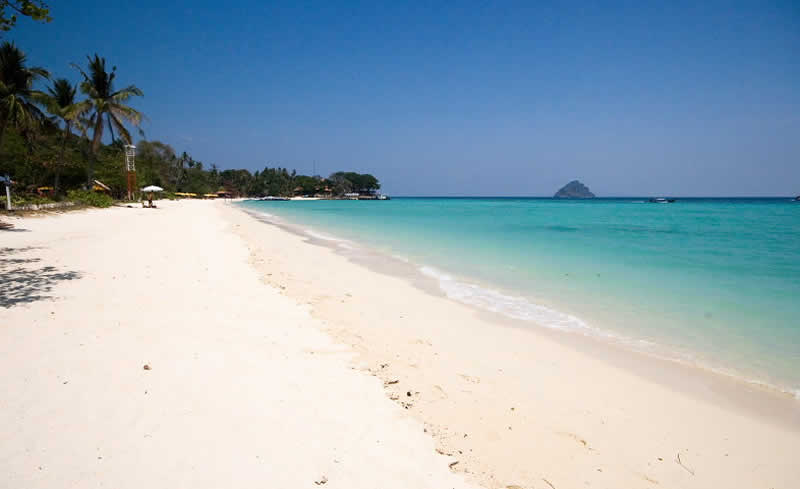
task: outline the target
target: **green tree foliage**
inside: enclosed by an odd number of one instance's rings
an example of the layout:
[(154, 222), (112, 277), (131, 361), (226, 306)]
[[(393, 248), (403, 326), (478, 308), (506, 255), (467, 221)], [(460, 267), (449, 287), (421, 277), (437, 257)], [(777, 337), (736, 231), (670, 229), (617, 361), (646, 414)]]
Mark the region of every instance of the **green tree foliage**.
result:
[(219, 173), (219, 182), (222, 188), (223, 189), (230, 193), (238, 195), (249, 195), (253, 176), (247, 169), (239, 169), (237, 170), (225, 170)]
[(48, 93), (44, 100), (44, 104), (49, 114), (51, 114), (51, 119), (55, 124), (64, 123), (63, 136), (58, 158), (53, 164), (55, 194), (59, 193), (61, 171), (65, 165), (65, 159), (67, 143), (72, 135), (71, 127), (76, 124), (81, 130), (83, 127), (79, 120), (73, 122), (73, 118), (70, 114), (74, 109), (77, 87), (71, 84), (68, 80), (62, 78), (54, 81), (53, 86), (48, 89)]
[(351, 181), (345, 178), (342, 174), (338, 173), (333, 173), (329, 178), (331, 183), (330, 187), (333, 194), (336, 195), (343, 195), (349, 193), (353, 191), (353, 185)]
[(113, 199), (109, 196), (105, 194), (86, 190), (70, 190), (67, 196), (69, 200), (89, 206), (105, 208), (106, 207), (110, 207), (113, 203)]
[(294, 179), (294, 193), (297, 195), (312, 195), (325, 193), (325, 181), (319, 177), (315, 177), (302, 175), (297, 175)]
[(94, 156), (92, 156), (90, 147), (87, 153), (87, 162), (94, 162), (93, 180), (95, 179), (100, 181), (111, 188), (114, 196), (121, 198), (127, 194), (127, 179), (124, 161), (124, 147), (120, 140), (108, 145), (102, 145)]
[(214, 164), (209, 171), (205, 171), (202, 162), (190, 158), (185, 173), (185, 180), (177, 190), (184, 192), (189, 192), (199, 194), (211, 193), (217, 190), (219, 185), (219, 174)]
[[(82, 80), (77, 87), (64, 78), (56, 79), (45, 93), (35, 89), (35, 83), (49, 78), (49, 73), (41, 68), (28, 67), (25, 54), (12, 43), (0, 44), (0, 174), (10, 174), (16, 183), (17, 198), (33, 201), (38, 187), (54, 186), (57, 195), (62, 188), (69, 190), (68, 195), (91, 205), (105, 205), (110, 197), (90, 197), (90, 190), (75, 191), (83, 184), (99, 180), (111, 189), (111, 197), (122, 197), (127, 191), (124, 151), (124, 144), (133, 142), (126, 124), (138, 127), (144, 115), (125, 104), (131, 97), (143, 95), (135, 85), (115, 91), (116, 66), (107, 70), (105, 59), (97, 55), (88, 58), (88, 68), (84, 70), (78, 67)], [(215, 164), (205, 165), (184, 151), (179, 155), (170, 145), (159, 141), (142, 140), (137, 143), (136, 167), (138, 186), (159, 185), (169, 192), (186, 192), (200, 194), (224, 192), (237, 196), (342, 195), (349, 192), (370, 193), (381, 187), (375, 176), (351, 172), (336, 172), (327, 179), (299, 174), (286, 168), (265, 168), (254, 173), (244, 169), (219, 170)], [(110, 128), (111, 144), (103, 144), (104, 127)], [(77, 101), (79, 91), (88, 98)]]
[(281, 196), (289, 196), (293, 194), (294, 185), (293, 184), (294, 172), (290, 173), (286, 168), (265, 168), (263, 171), (254, 173), (253, 179), (248, 188), (248, 194), (260, 196), (264, 195)]
[(188, 164), (194, 160), (184, 151), (180, 156), (175, 158), (171, 163), (169, 172), (172, 186), (176, 188), (182, 184), (186, 176), (186, 168), (190, 165)]
[[(48, 122), (38, 131), (27, 135), (14, 128), (9, 128), (0, 150), (0, 174), (10, 174), (16, 183), (15, 192), (33, 192), (37, 186), (54, 186), (57, 171), (60, 179), (60, 188), (74, 188), (86, 183), (86, 167), (88, 159), (88, 141), (77, 136), (70, 138), (64, 148), (62, 161), (63, 130)], [(117, 167), (121, 169), (121, 162), (117, 161)]]
[[(207, 167), (187, 153), (177, 154), (170, 145), (157, 141), (138, 141), (137, 146), (136, 166), (138, 186), (159, 185), (169, 192), (215, 193), (222, 189), (235, 196), (249, 196), (340, 195), (360, 189), (342, 175), (346, 174), (360, 185), (375, 187), (380, 184), (369, 179), (360, 179), (352, 173), (337, 172), (328, 179), (297, 174), (285, 168), (268, 168), (252, 173), (244, 169), (219, 171), (213, 163)], [(64, 144), (63, 130), (51, 124), (30, 142), (16, 130), (10, 130), (1, 150), (6, 157), (0, 160), (0, 173), (12, 174), (21, 188), (30, 191), (41, 185), (51, 185), (57, 170), (62, 171), (62, 188), (75, 188), (85, 181), (91, 143), (87, 138), (74, 135)], [(95, 177), (111, 188), (113, 197), (123, 197), (126, 191), (123, 142), (118, 140), (113, 143), (100, 146), (96, 156)], [(57, 164), (63, 144), (65, 148), (63, 166)]]
[(27, 66), (26, 55), (11, 42), (3, 42), (0, 46), (0, 144), (1, 146), (7, 128), (10, 126), (29, 133), (36, 130), (45, 117), (41, 110), (37, 107), (36, 103), (42, 100), (44, 96), (42, 92), (34, 89), (34, 82), (40, 79), (49, 78), (49, 72), (41, 68)]
[(77, 65), (72, 64), (80, 73), (83, 79), (80, 85), (81, 92), (87, 96), (87, 100), (77, 103), (70, 115), (74, 117), (86, 117), (87, 122), (93, 133), (88, 173), (88, 183), (92, 182), (94, 163), (102, 141), (104, 129), (106, 122), (111, 132), (112, 142), (115, 140), (114, 129), (126, 144), (132, 144), (132, 138), (124, 123), (126, 122), (138, 127), (144, 117), (141, 113), (125, 104), (128, 99), (135, 96), (143, 96), (143, 92), (135, 86), (131, 85), (120, 90), (114, 90), (114, 83), (116, 76), (116, 65), (108, 72), (106, 68), (106, 60), (95, 54), (94, 58), (87, 56), (89, 68), (85, 71)]
[(156, 185), (166, 189), (172, 189), (174, 179), (172, 175), (177, 157), (174, 150), (170, 145), (157, 141), (140, 141), (137, 145), (136, 167), (137, 179), (149, 185)]
[(337, 172), (331, 175), (330, 179), (337, 188), (341, 188), (345, 192), (349, 192), (370, 193), (380, 189), (380, 184), (377, 178), (370, 174), (362, 174), (351, 172)]
[(28, 17), (33, 20), (45, 22), (50, 22), (52, 19), (49, 14), (49, 9), (47, 5), (40, 0), (0, 0), (0, 31), (9, 31), (15, 26), (19, 16)]

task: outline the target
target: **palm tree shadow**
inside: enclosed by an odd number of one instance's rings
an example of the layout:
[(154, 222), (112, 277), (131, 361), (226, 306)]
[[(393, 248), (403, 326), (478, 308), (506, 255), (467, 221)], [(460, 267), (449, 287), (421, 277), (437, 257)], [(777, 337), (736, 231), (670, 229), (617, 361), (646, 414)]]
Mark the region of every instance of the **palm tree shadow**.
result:
[(73, 271), (61, 271), (52, 266), (39, 267), (32, 265), (41, 261), (39, 257), (10, 257), (8, 256), (27, 252), (38, 249), (34, 247), (27, 247), (23, 248), (0, 248), (0, 290), (0, 308), (10, 308), (19, 304), (54, 299), (51, 293), (54, 286), (60, 282), (67, 280), (73, 280), (81, 278), (81, 273)]

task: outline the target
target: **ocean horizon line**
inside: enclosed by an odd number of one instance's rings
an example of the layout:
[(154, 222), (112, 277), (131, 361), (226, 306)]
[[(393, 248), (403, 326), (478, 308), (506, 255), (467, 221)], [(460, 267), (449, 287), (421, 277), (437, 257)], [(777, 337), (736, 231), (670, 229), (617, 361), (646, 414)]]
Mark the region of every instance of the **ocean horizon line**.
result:
[(681, 199), (717, 199), (721, 200), (728, 199), (754, 200), (765, 199), (795, 199), (795, 195), (777, 196), (756, 196), (752, 195), (740, 196), (685, 196), (668, 194), (638, 195), (598, 196), (591, 198), (557, 198), (553, 196), (519, 195), (417, 195), (387, 194), (394, 198), (435, 198), (466, 199), (470, 198), (477, 199), (522, 199), (563, 200), (585, 201), (600, 200), (627, 199), (648, 199), (653, 198), (657, 195), (659, 197)]
[[(475, 196), (402, 196), (390, 207), (351, 205), (336, 200), (310, 206), (254, 202), (254, 208), (302, 227), (302, 234), (340, 244), (345, 239), (383, 251), (406, 262), (441, 271), (437, 287), (448, 296), (509, 317), (560, 328), (564, 317), (574, 317), (589, 326), (568, 329), (598, 334), (637, 350), (642, 348), (661, 357), (694, 362), (751, 383), (757, 382), (798, 397), (800, 382), (791, 372), (791, 353), (775, 354), (768, 367), (764, 367), (765, 352), (776, 346), (772, 341), (760, 341), (753, 325), (771, 323), (778, 335), (792, 306), (779, 295), (763, 293), (765, 287), (784, 292), (793, 287), (784, 281), (791, 275), (778, 254), (772, 253), (770, 267), (755, 266), (766, 258), (754, 255), (755, 244), (770, 240), (786, 244), (767, 232), (793, 215), (782, 197), (684, 197), (686, 212), (666, 212), (659, 207), (626, 205), (646, 201), (647, 197), (604, 197), (588, 199), (559, 199), (551, 197)], [(726, 213), (724, 207), (738, 204), (760, 209), (755, 219), (750, 211)], [(746, 304), (758, 314), (735, 313), (723, 304)], [(723, 333), (732, 328), (754, 342), (734, 342)], [(546, 212), (527, 212), (538, 203), (545, 204)], [(563, 200), (593, 201), (595, 205), (574, 205)], [(762, 286), (761, 293), (751, 287), (759, 280)], [(792, 344), (790, 333), (780, 345)], [(687, 292), (687, 283), (695, 290)]]

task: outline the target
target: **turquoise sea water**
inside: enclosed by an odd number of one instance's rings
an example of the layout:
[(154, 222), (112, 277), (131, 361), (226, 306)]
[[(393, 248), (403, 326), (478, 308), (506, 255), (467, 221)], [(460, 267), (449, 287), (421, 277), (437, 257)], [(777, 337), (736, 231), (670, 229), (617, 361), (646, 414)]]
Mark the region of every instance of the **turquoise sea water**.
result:
[(564, 201), (529, 198), (396, 198), (390, 201), (330, 201), (246, 202), (241, 205), (300, 225), (313, 236), (348, 240), (412, 262), (424, 273), (437, 279), (443, 291), (452, 298), (538, 325), (608, 338), (635, 348), (698, 364), (795, 393), (800, 392), (800, 204), (786, 199), (681, 199), (673, 204), (651, 204), (642, 199), (599, 199), (588, 201)]

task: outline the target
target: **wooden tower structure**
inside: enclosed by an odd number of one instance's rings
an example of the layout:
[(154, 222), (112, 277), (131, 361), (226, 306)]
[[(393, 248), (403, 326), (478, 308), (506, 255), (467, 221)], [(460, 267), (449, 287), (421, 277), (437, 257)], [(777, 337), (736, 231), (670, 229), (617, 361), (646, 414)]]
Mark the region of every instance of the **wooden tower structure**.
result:
[(125, 145), (125, 160), (127, 180), (127, 196), (128, 200), (133, 200), (136, 192), (136, 180), (135, 163), (136, 147), (133, 145)]

